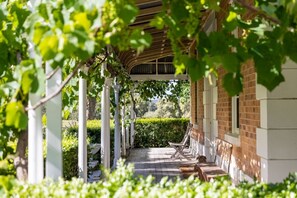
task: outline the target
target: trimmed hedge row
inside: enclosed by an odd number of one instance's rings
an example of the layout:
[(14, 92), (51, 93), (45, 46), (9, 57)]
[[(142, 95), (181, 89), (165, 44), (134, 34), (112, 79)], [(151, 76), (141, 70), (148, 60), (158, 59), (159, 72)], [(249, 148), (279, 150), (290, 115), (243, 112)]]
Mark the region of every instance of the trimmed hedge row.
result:
[(94, 183), (83, 183), (83, 181), (78, 179), (73, 179), (69, 181), (60, 180), (56, 182), (45, 180), (38, 184), (30, 184), (20, 182), (11, 177), (4, 176), (0, 177), (0, 197), (36, 197), (40, 198), (47, 197), (117, 197), (157, 197), (185, 197), (189, 198), (200, 197), (211, 197), (215, 198), (220, 197), (244, 197), (242, 198), (265, 197), (275, 198), (284, 197), (297, 197), (297, 174), (292, 174), (281, 183), (274, 184), (256, 183), (242, 183), (236, 187), (230, 181), (223, 178), (210, 182), (201, 182), (199, 179), (191, 177), (185, 180), (178, 179), (174, 181), (168, 181), (167, 178), (163, 178), (160, 182), (155, 182), (152, 176), (145, 178), (133, 176), (133, 168), (130, 164), (125, 166), (123, 161), (120, 161), (117, 169), (113, 173), (105, 172), (105, 179)]
[(182, 139), (185, 133), (189, 119), (183, 118), (150, 118), (146, 119), (137, 119), (135, 125), (135, 135), (134, 146), (137, 148), (160, 147), (164, 147), (168, 146), (168, 141), (175, 142), (180, 142)]
[[(91, 120), (87, 121), (87, 136), (89, 139), (91, 144), (92, 143), (100, 143), (101, 141), (101, 121), (99, 120)], [(65, 131), (66, 136), (67, 135), (73, 135), (77, 137), (78, 137), (78, 125), (75, 125), (70, 127)], [(111, 134), (111, 142), (113, 139), (114, 129), (114, 125), (113, 121), (110, 122)]]
[[(78, 127), (79, 126), (75, 125), (70, 127), (64, 132), (64, 136), (62, 144), (63, 146), (63, 173), (64, 179), (69, 180), (73, 177), (77, 177), (78, 175)], [(88, 144), (93, 143), (101, 143), (101, 122), (98, 120), (89, 120), (91, 121), (87, 121), (87, 132)], [(111, 159), (113, 159), (114, 135), (114, 126), (111, 122), (111, 138), (110, 136), (111, 144)], [(100, 153), (98, 153), (93, 156), (93, 160), (98, 160), (100, 164)], [(90, 157), (88, 154), (88, 161), (90, 161)], [(90, 172), (90, 169), (87, 171)], [(113, 160), (111, 160), (112, 164)]]

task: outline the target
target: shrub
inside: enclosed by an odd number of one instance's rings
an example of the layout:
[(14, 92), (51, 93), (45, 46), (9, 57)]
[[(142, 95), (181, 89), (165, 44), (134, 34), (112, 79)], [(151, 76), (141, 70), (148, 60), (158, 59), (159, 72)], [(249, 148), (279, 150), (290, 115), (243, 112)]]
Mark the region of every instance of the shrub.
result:
[(180, 142), (182, 139), (185, 133), (189, 119), (183, 118), (150, 118), (146, 119), (137, 119), (135, 125), (135, 135), (134, 146), (137, 148), (160, 147), (164, 147), (168, 146), (168, 141), (175, 142)]
[(70, 180), (73, 177), (78, 177), (78, 138), (74, 136), (68, 135), (66, 136), (64, 136), (62, 142), (63, 162), (63, 176), (66, 180)]
[(230, 180), (222, 178), (209, 182), (201, 182), (199, 179), (191, 177), (185, 180), (167, 180), (167, 178), (163, 178), (160, 182), (154, 182), (154, 179), (151, 175), (146, 178), (138, 177), (133, 175), (133, 168), (131, 164), (125, 166), (123, 161), (120, 161), (117, 169), (113, 172), (105, 172), (105, 179), (92, 183), (83, 183), (83, 181), (75, 178), (69, 181), (60, 180), (56, 182), (45, 180), (38, 184), (30, 184), (20, 182), (11, 177), (4, 176), (0, 177), (0, 197), (86, 197), (158, 197), (242, 197), (269, 197), (273, 198), (284, 197), (296, 197), (297, 193), (297, 174), (292, 174), (282, 182), (274, 184), (257, 183), (242, 183), (237, 186), (233, 185)]
[[(78, 175), (78, 126), (74, 125), (65, 130), (63, 141), (63, 167), (64, 169), (63, 174), (64, 178), (68, 180), (72, 178), (73, 177), (77, 177)], [(88, 142), (91, 143), (101, 143), (101, 122), (98, 120), (91, 120), (87, 121), (87, 134)], [(111, 162), (111, 166), (113, 162), (114, 151), (113, 149), (114, 147), (114, 126), (112, 121), (111, 124), (111, 134), (110, 138), (111, 144), (111, 158), (110, 156)], [(97, 153), (95, 157), (93, 157), (94, 160), (98, 160), (100, 164), (100, 153), (101, 152)], [(88, 154), (88, 161), (90, 161), (90, 157)], [(90, 172), (90, 169), (88, 169), (88, 172)]]
[[(99, 120), (91, 120), (87, 121), (87, 136), (89, 139), (91, 144), (92, 143), (100, 143), (101, 141), (101, 121)], [(70, 127), (65, 131), (67, 135), (73, 135), (77, 137), (78, 137), (78, 125), (75, 125)], [(114, 125), (112, 120), (110, 123), (111, 131), (111, 142), (113, 139), (114, 129)]]

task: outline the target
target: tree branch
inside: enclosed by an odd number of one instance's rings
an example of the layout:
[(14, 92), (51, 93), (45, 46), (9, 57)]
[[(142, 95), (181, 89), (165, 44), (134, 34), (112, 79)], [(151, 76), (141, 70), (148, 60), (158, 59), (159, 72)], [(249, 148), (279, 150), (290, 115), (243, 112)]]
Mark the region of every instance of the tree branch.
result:
[(56, 69), (52, 71), (48, 74), (46, 76), (46, 80), (48, 80), (52, 78), (57, 71), (58, 71), (59, 67), (56, 68)]
[(27, 111), (30, 110), (34, 110), (40, 106), (44, 104), (51, 99), (58, 95), (62, 90), (68, 83), (76, 74), (79, 69), (80, 68), (85, 64), (81, 62), (81, 63), (78, 64), (74, 69), (67, 77), (62, 83), (56, 91), (49, 95), (41, 99), (41, 100), (31, 107), (27, 107), (26, 109)]
[(245, 0), (235, 0), (234, 2), (239, 4), (245, 8), (251, 11), (256, 13), (260, 16), (272, 22), (277, 24), (281, 24), (281, 20), (280, 22), (278, 19), (268, 15), (268, 14), (261, 10), (253, 6), (248, 4)]

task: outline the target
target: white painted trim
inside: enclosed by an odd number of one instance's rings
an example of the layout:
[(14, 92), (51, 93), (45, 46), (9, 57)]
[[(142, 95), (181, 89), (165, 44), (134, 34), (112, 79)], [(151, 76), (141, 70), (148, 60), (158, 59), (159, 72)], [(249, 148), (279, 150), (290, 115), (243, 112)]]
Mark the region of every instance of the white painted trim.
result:
[[(59, 177), (63, 177), (63, 173), (62, 150), (62, 97), (60, 92), (59, 94), (50, 100), (46, 104), (46, 115), (47, 119), (46, 130), (47, 148), (46, 165), (46, 176), (55, 180), (58, 180)], [(46, 85), (46, 94), (47, 96), (51, 94), (57, 90), (61, 84), (62, 80), (62, 72), (59, 68), (51, 78), (47, 80)], [(51, 73), (53, 70), (50, 65), (46, 62), (46, 73)]]
[(102, 121), (101, 130), (101, 154), (102, 164), (105, 168), (109, 169), (110, 167), (110, 88), (112, 79), (108, 78), (105, 78), (105, 80), (102, 92), (101, 111), (101, 123)]
[[(40, 182), (43, 178), (44, 174), (43, 149), (43, 139), (42, 126), (41, 107), (38, 107), (38, 108), (34, 110), (32, 109), (28, 110), (28, 118), (29, 116), (28, 125), (28, 143), (29, 141), (28, 148), (28, 182), (31, 183), (36, 183)], [(33, 106), (38, 102), (39, 102), (41, 98), (39, 95), (29, 93), (29, 108)]]
[(115, 108), (114, 121), (115, 125), (114, 140), (114, 162), (113, 166), (116, 167), (117, 163), (117, 162), (120, 158), (121, 148), (121, 141), (120, 132), (121, 134), (120, 127), (120, 116), (119, 118), (120, 110), (119, 97), (120, 85), (116, 83), (115, 84), (113, 88), (114, 88), (115, 99), (115, 103), (116, 107)]
[(238, 134), (233, 133), (229, 132), (230, 133), (226, 133), (224, 136), (224, 139), (234, 145), (240, 147), (241, 144), (240, 139), (240, 135)]
[(238, 120), (239, 119), (241, 118), (237, 117), (237, 98), (239, 101), (239, 96), (234, 96), (230, 99), (232, 100), (231, 103), (232, 119), (232, 133), (237, 134), (239, 134), (239, 130), (241, 129), (237, 128), (236, 124)]
[(127, 155), (126, 148), (126, 136), (125, 121), (125, 105), (123, 105), (121, 111), (121, 116), (122, 118), (121, 123), (122, 121), (121, 127), (123, 128), (121, 128), (122, 144), (122, 155), (125, 157)]
[(78, 123), (79, 121), (78, 142), (78, 161), (79, 177), (83, 179), (85, 183), (86, 181), (87, 183), (87, 139), (86, 110), (86, 100), (87, 102), (86, 96), (87, 84), (86, 80), (81, 77), (80, 76), (79, 83), (79, 111), (78, 116), (79, 114)]

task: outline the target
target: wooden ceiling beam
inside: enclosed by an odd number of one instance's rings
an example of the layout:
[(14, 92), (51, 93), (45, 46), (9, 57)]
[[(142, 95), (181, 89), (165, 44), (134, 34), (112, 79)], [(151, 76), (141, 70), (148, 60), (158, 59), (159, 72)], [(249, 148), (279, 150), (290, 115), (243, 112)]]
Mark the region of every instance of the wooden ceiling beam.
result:
[(142, 62), (135, 62), (129, 63), (131, 64), (126, 66), (126, 67), (128, 71), (129, 72), (130, 72), (132, 68), (136, 66), (141, 64), (145, 64), (147, 62), (152, 61), (157, 59), (162, 58), (169, 56), (173, 55), (171, 54), (173, 53), (165, 53), (160, 56), (156, 57), (150, 57), (149, 59), (149, 57), (145, 59), (142, 60)]
[(152, 58), (159, 59), (162, 55), (163, 54), (172, 54), (172, 50), (170, 49), (166, 49), (162, 51), (161, 50), (159, 51), (152, 51), (149, 53), (144, 54), (146, 55), (139, 56), (132, 58), (125, 62), (126, 64), (127, 65), (128, 65), (133, 62), (137, 62), (141, 63), (141, 61), (146, 60), (148, 58)]
[(162, 1), (160, 0), (136, 0), (136, 5), (138, 6), (154, 3), (158, 3), (158, 2), (162, 3)]
[(138, 17), (148, 15), (156, 14), (162, 11), (162, 5), (158, 6), (148, 8), (142, 9), (139, 11)]

